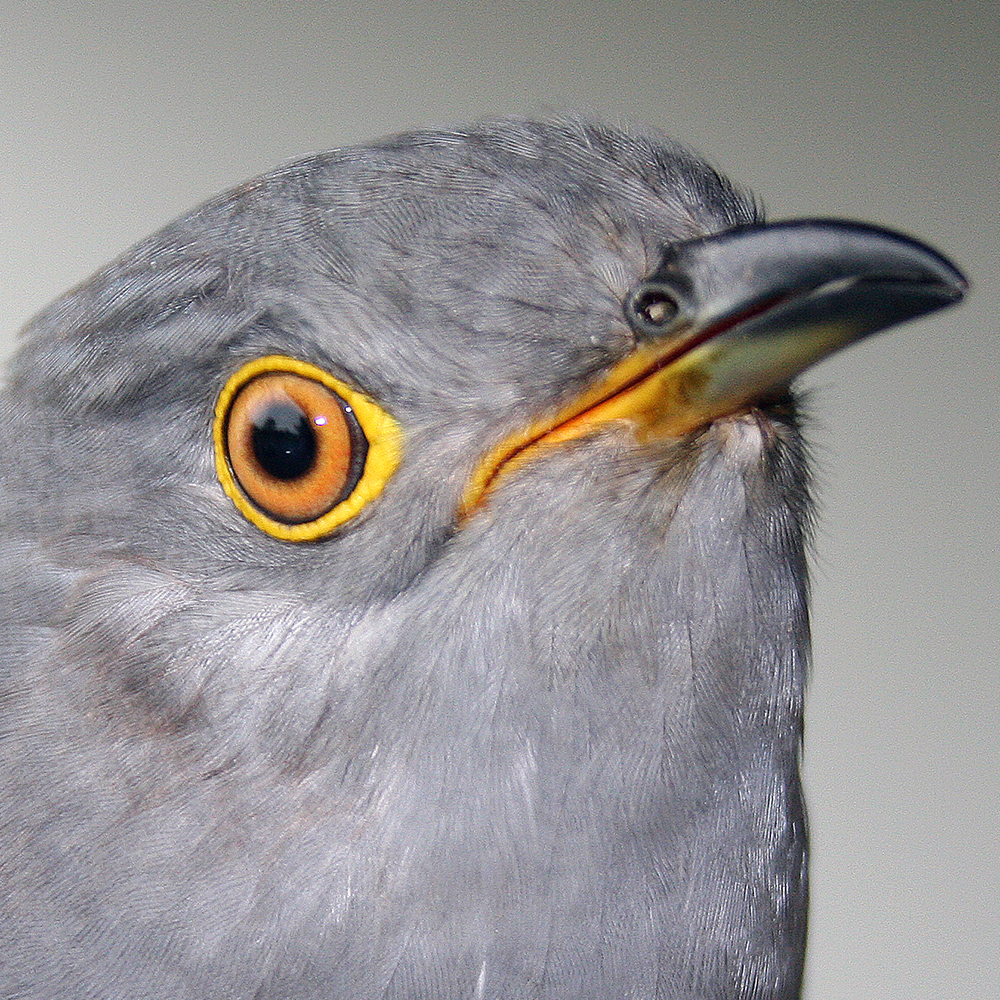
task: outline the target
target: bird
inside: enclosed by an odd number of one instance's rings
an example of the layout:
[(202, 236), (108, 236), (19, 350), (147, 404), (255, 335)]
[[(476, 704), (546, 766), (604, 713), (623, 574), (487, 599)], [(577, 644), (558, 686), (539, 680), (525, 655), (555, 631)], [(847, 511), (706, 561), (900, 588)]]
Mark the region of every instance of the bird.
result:
[(796, 377), (814, 362), (877, 331), (959, 301), (967, 284), (947, 258), (909, 236), (862, 223), (817, 218), (768, 222), (758, 202), (696, 154), (662, 134), (569, 117), (544, 121), (505, 119), (405, 134), (303, 158), (218, 196), (145, 240), (39, 314), (24, 330), (0, 397), (0, 996), (12, 998), (188, 998), (790, 1000), (801, 995), (808, 899), (806, 815), (799, 775), (803, 700), (810, 659), (808, 585), (812, 465)]

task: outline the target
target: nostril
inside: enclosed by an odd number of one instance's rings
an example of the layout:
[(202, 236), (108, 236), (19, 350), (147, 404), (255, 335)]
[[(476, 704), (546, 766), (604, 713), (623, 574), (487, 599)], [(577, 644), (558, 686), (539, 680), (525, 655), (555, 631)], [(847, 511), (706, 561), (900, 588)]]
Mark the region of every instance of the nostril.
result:
[(658, 282), (644, 282), (631, 292), (624, 305), (626, 318), (636, 332), (648, 336), (659, 336), (671, 325), (679, 310), (679, 306), (674, 296), (666, 286)]

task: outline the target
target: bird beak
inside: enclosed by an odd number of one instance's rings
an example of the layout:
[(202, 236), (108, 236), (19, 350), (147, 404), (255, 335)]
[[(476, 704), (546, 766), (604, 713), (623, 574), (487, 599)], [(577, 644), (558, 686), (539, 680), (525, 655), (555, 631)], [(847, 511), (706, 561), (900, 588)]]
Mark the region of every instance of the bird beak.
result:
[(631, 424), (639, 442), (681, 437), (721, 417), (741, 412), (784, 388), (807, 367), (867, 335), (958, 301), (968, 288), (964, 277), (949, 261), (929, 247), (900, 234), (867, 225), (827, 220), (805, 220), (743, 227), (667, 247), (656, 271), (627, 297), (624, 310), (638, 336), (638, 347), (575, 399), (502, 441), (477, 467), (463, 498), (459, 516), (470, 514), (504, 474), (537, 456), (542, 449), (585, 436), (615, 421)]

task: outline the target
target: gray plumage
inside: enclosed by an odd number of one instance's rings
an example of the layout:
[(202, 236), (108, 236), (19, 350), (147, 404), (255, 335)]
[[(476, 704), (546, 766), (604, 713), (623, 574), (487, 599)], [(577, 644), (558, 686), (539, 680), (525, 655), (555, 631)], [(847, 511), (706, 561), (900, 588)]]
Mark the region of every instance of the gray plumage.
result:
[[(587, 124), (510, 122), (398, 139), (313, 157), (241, 186), (163, 230), (42, 313), (27, 330), (0, 401), (3, 620), (0, 624), (0, 996), (15, 998), (672, 998), (796, 998), (800, 987), (806, 911), (806, 832), (798, 773), (803, 686), (810, 656), (805, 554), (810, 516), (808, 468), (793, 398), (785, 393), (670, 442), (640, 445), (618, 424), (555, 449), (509, 475), (465, 524), (455, 520), (465, 486), (485, 450), (530, 418), (580, 392), (636, 343), (621, 302), (656, 267), (665, 246), (759, 221), (757, 207), (700, 160), (670, 144)], [(276, 352), (316, 364), (378, 401), (404, 428), (403, 460), (380, 498), (328, 539), (302, 544), (279, 541), (247, 522), (222, 491), (213, 469), (212, 409), (227, 377), (245, 361)]]

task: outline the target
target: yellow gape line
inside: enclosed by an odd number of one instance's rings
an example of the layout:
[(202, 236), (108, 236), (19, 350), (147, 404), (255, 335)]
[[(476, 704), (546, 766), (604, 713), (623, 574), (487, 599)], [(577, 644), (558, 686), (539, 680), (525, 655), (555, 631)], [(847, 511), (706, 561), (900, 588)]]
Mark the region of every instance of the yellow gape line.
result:
[[(262, 531), (281, 540), (297, 542), (320, 540), (356, 516), (380, 494), (400, 462), (402, 436), (398, 423), (376, 403), (313, 364), (280, 355), (270, 355), (248, 362), (228, 379), (216, 402), (213, 431), (216, 472), (221, 486), (245, 518)], [(260, 453), (259, 434), (268, 430), (277, 441), (303, 442), (306, 457), (295, 456), (278, 473)], [(287, 428), (288, 420), (294, 421), (297, 438)]]

